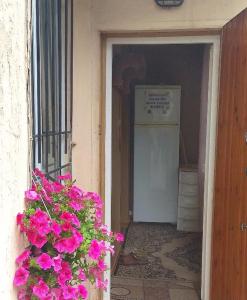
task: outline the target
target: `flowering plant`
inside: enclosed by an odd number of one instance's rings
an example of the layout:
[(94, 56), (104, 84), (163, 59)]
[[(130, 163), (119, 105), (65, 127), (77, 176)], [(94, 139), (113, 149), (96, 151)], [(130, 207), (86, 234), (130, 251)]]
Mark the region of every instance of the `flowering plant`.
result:
[(106, 226), (102, 224), (103, 206), (100, 196), (93, 192), (87, 192), (77, 187), (70, 174), (58, 177), (59, 181), (53, 182), (48, 180), (37, 168), (33, 173), (33, 186), (25, 192), (26, 208), (23, 213), (17, 214), (17, 224), (28, 239), (30, 245), (17, 257), (16, 262), (18, 266), (14, 278), (14, 285), (19, 287), (18, 299), (23, 300), (41, 300), (86, 299), (88, 292), (85, 286), (87, 280), (102, 290), (107, 288), (107, 280), (104, 280), (104, 273), (107, 267), (103, 260), (108, 251), (114, 255), (114, 248), (113, 243), (123, 241), (123, 235), (119, 233), (113, 233)]

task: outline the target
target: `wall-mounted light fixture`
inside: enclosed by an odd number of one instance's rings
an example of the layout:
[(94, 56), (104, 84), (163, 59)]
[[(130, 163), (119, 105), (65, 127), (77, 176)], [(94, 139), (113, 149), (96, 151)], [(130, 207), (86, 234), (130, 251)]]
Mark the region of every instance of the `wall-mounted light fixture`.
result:
[(156, 3), (160, 6), (164, 8), (166, 8), (178, 6), (183, 5), (181, 4), (185, 1), (183, 0), (155, 0)]

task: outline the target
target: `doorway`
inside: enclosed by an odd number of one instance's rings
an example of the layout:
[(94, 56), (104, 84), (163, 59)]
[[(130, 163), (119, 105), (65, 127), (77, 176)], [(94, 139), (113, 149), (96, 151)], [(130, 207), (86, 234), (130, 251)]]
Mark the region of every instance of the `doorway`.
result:
[[(197, 172), (198, 178), (201, 178), (201, 193), (201, 209), (205, 208), (198, 220), (197, 228), (200, 228), (200, 219), (203, 231), (202, 254), (202, 268), (201, 272), (202, 282), (201, 293), (204, 299), (208, 299), (210, 272), (211, 231), (212, 209), (212, 195), (217, 108), (217, 82), (219, 58), (219, 36), (210, 37), (142, 38), (115, 38), (107, 39), (106, 66), (106, 119), (105, 152), (105, 188), (106, 210), (106, 221), (116, 229), (126, 228), (133, 218), (134, 196), (134, 168), (135, 160), (134, 153), (135, 135), (134, 131), (135, 115), (133, 105), (137, 87), (142, 88), (162, 86), (165, 88), (177, 86), (181, 86), (181, 107), (179, 143), (179, 158), (178, 179), (184, 174), (190, 177)], [(129, 54), (129, 58), (136, 71), (133, 75), (133, 69), (126, 67), (126, 62), (122, 63), (123, 73), (119, 76), (112, 71), (112, 62), (121, 55), (122, 50)], [(128, 95), (127, 100), (128, 104), (124, 109), (120, 106), (123, 95), (117, 95), (114, 86), (120, 85), (123, 78), (125, 82), (124, 88)], [(126, 192), (122, 198), (127, 206), (113, 200), (113, 194), (117, 195), (120, 188)], [(120, 144), (115, 142), (118, 138), (121, 126), (125, 126), (125, 140)], [(183, 223), (178, 230), (183, 232), (196, 231), (195, 227), (187, 228)], [(114, 154), (120, 150), (125, 153), (125, 163), (121, 164), (122, 157)], [(118, 178), (119, 172), (115, 172), (116, 169), (121, 171), (125, 185), (120, 187), (122, 183), (121, 178)], [(188, 77), (195, 83), (187, 83), (190, 88), (185, 88)], [(110, 299), (109, 290), (105, 295), (105, 299)], [(111, 102), (113, 97), (119, 104)], [(177, 225), (171, 223), (172, 227), (177, 229)], [(116, 69), (121, 71), (121, 64)], [(184, 76), (184, 81), (178, 77)], [(122, 118), (123, 111), (126, 118)], [(130, 149), (129, 153), (124, 147)], [(161, 59), (164, 64), (162, 67)]]

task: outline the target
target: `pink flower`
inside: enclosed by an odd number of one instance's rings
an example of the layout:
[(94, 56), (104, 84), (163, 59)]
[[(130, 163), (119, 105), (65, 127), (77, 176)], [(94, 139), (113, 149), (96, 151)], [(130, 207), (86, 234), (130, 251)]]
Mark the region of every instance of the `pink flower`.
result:
[(29, 250), (24, 250), (16, 259), (16, 263), (19, 264), (21, 264), (28, 259), (31, 253), (31, 251)]
[(57, 272), (59, 272), (62, 268), (62, 264), (61, 266), (62, 260), (62, 259), (60, 255), (59, 255), (55, 257), (54, 256), (53, 261), (54, 271)]
[(27, 294), (25, 289), (22, 289), (18, 291), (17, 299), (20, 300), (26, 300), (27, 298)]
[(43, 197), (50, 205), (52, 202), (52, 198), (50, 196), (45, 193), (44, 193)]
[(63, 220), (69, 222), (70, 222), (75, 225), (75, 226), (80, 227), (80, 222), (78, 218), (72, 213), (67, 212), (63, 212), (60, 217), (62, 221)]
[(27, 235), (29, 242), (38, 248), (42, 248), (46, 243), (47, 242), (47, 238), (43, 236), (41, 236), (41, 235), (34, 231), (29, 231), (27, 234)]
[(72, 199), (73, 200), (82, 200), (83, 195), (83, 191), (81, 189), (76, 186), (72, 186), (68, 193), (67, 192), (68, 197)]
[(14, 280), (14, 284), (17, 286), (21, 286), (27, 283), (27, 282), (29, 275), (29, 270), (28, 272), (25, 268), (21, 267), (17, 269), (15, 273)]
[(115, 237), (116, 241), (121, 242), (125, 241), (124, 240), (124, 235), (121, 233), (119, 232), (115, 234)]
[(76, 299), (77, 292), (77, 288), (70, 286), (64, 286), (63, 289), (63, 295), (64, 299)]
[(107, 289), (108, 284), (108, 280), (106, 279), (107, 280), (102, 280), (98, 278), (96, 278), (96, 287), (100, 289), (102, 289), (106, 291)]
[(54, 206), (54, 211), (57, 215), (61, 210), (60, 205), (56, 203), (57, 204), (54, 204), (53, 208)]
[(76, 240), (77, 244), (81, 244), (84, 239), (82, 235), (81, 236), (80, 232), (74, 229), (73, 231), (73, 235)]
[(69, 206), (75, 210), (76, 211), (80, 211), (83, 207), (83, 205), (77, 201), (76, 200), (72, 200), (69, 204)]
[(102, 249), (101, 245), (98, 241), (94, 239), (94, 241), (93, 239), (89, 248), (88, 254), (90, 258), (97, 260), (100, 257)]
[(72, 175), (69, 173), (67, 173), (63, 175), (57, 177), (58, 180), (72, 180)]
[(48, 286), (43, 280), (39, 280), (38, 284), (34, 285), (32, 289), (33, 290), (33, 294), (39, 298), (40, 299), (44, 299), (47, 295), (49, 291), (49, 287)]
[(43, 187), (46, 192), (47, 193), (42, 193), (44, 194), (47, 194), (48, 193), (49, 194), (53, 192), (52, 184), (44, 177), (42, 179), (42, 183)]
[(47, 234), (51, 231), (50, 220), (50, 219), (47, 214), (47, 213), (38, 208), (35, 212), (30, 218), (30, 226), (36, 230), (41, 236), (45, 236)]
[(21, 225), (23, 221), (24, 217), (24, 214), (18, 213), (16, 217), (16, 221), (17, 225)]
[(103, 272), (104, 271), (107, 269), (107, 265), (105, 264), (103, 259), (99, 259), (98, 263), (97, 264), (98, 269)]
[(52, 300), (58, 300), (62, 298), (60, 298), (61, 294), (61, 290), (58, 288), (52, 288), (51, 291), (51, 295), (53, 296)]
[(81, 281), (85, 281), (86, 280), (86, 276), (83, 270), (81, 269), (80, 269), (78, 277)]
[(69, 263), (64, 261), (62, 261), (61, 266), (62, 268), (59, 273), (58, 276), (57, 280), (60, 286), (63, 287), (65, 285), (66, 281), (71, 280), (72, 278), (72, 274)]
[(110, 242), (104, 242), (104, 248), (107, 252), (108, 250), (113, 256), (115, 252), (114, 248), (114, 245), (111, 245)]
[(67, 238), (60, 239), (59, 241), (55, 243), (54, 247), (58, 252), (63, 253), (72, 253), (80, 246), (83, 239), (82, 235), (78, 232), (77, 231), (73, 231), (73, 235), (71, 237)]
[(62, 231), (68, 232), (66, 231), (72, 231), (73, 227), (71, 224), (72, 223), (66, 222), (65, 223), (61, 225), (61, 227)]
[(55, 221), (53, 220), (51, 225), (51, 229), (54, 234), (58, 237), (60, 234), (62, 230), (60, 225)]
[(16, 222), (19, 227), (20, 225), (20, 231), (23, 232), (26, 230), (26, 229), (23, 222), (24, 216), (24, 214), (18, 213), (16, 217)]
[(42, 178), (46, 177), (45, 176), (44, 173), (43, 173), (37, 168), (34, 169), (34, 174), (39, 177)]
[(53, 184), (52, 182), (52, 188), (54, 193), (60, 193), (64, 188), (64, 186), (58, 182), (54, 182)]
[(109, 230), (107, 225), (102, 225), (101, 224), (100, 229), (103, 235), (111, 236), (112, 234), (113, 233)]
[(43, 270), (47, 270), (51, 268), (53, 265), (53, 261), (52, 259), (48, 254), (44, 253), (40, 255), (37, 259), (37, 263)]
[(80, 295), (83, 299), (86, 299), (88, 295), (88, 292), (84, 285), (78, 285), (78, 291)]
[(32, 190), (28, 190), (26, 191), (25, 192), (25, 197), (27, 200), (34, 201), (38, 201), (40, 200), (40, 196), (39, 195), (36, 191)]

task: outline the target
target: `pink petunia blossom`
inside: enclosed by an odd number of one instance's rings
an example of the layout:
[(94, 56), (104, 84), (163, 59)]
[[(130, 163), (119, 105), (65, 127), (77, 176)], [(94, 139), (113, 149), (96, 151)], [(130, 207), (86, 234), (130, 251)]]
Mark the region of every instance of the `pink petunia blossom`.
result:
[(81, 211), (79, 210), (83, 209), (84, 206), (76, 200), (72, 200), (71, 202), (70, 200), (69, 206), (72, 208), (76, 211)]
[(64, 299), (76, 299), (77, 293), (77, 289), (76, 287), (68, 286), (64, 286), (62, 290), (63, 290), (63, 295)]
[(84, 192), (85, 191), (83, 191), (78, 187), (76, 186), (72, 186), (68, 192), (67, 191), (67, 195), (71, 200), (75, 200), (79, 201), (83, 200)]
[(104, 241), (104, 247), (106, 251), (109, 251), (113, 256), (115, 252), (114, 248), (114, 245), (111, 245), (111, 243), (106, 241), (105, 243)]
[(98, 278), (96, 278), (96, 287), (98, 288), (106, 291), (107, 289), (108, 284), (108, 280), (106, 279), (107, 280), (102, 280)]
[(34, 172), (35, 175), (41, 178), (45, 178), (45, 176), (43, 172), (42, 172), (37, 168), (35, 168), (33, 172)]
[(56, 214), (60, 213), (61, 209), (60, 205), (56, 203), (55, 203), (53, 207), (54, 211)]
[(67, 212), (63, 212), (60, 217), (62, 221), (63, 220), (69, 222), (70, 222), (74, 225), (78, 227), (80, 227), (80, 222), (76, 215), (75, 215), (72, 213)]
[(53, 193), (60, 193), (64, 188), (64, 186), (58, 182), (54, 182), (53, 181), (52, 186)]
[(61, 227), (62, 231), (67, 232), (68, 231), (72, 231), (73, 227), (71, 223), (69, 222), (65, 222), (65, 223), (61, 225)]
[(84, 285), (78, 285), (78, 291), (80, 295), (83, 299), (87, 299), (88, 296), (88, 292)]
[(17, 298), (19, 300), (27, 300), (27, 294), (25, 289), (22, 289), (18, 291)]
[(18, 213), (16, 217), (16, 220), (17, 226), (20, 226), (20, 230), (21, 232), (25, 232), (26, 230), (23, 220), (24, 220), (24, 214)]
[(60, 286), (63, 287), (65, 285), (66, 281), (71, 280), (72, 278), (72, 274), (70, 266), (68, 262), (62, 261), (61, 266), (62, 268), (59, 273), (58, 276), (57, 280)]
[(121, 233), (119, 232), (115, 234), (115, 237), (116, 241), (121, 242), (125, 241), (124, 240), (124, 235)]
[(29, 250), (24, 250), (16, 259), (16, 263), (20, 265), (21, 264), (25, 261), (30, 257), (31, 251)]
[(32, 201), (38, 201), (40, 200), (40, 196), (36, 191), (32, 190), (28, 190), (26, 191), (25, 192), (25, 199)]
[(45, 194), (49, 194), (53, 192), (53, 188), (51, 183), (44, 177), (42, 179), (42, 183), (43, 189), (44, 189), (46, 193), (42, 193)]
[(60, 300), (61, 298), (60, 299), (61, 293), (61, 292), (60, 288), (52, 288), (51, 291), (50, 291), (53, 298), (51, 299), (56, 300)]
[(86, 276), (83, 270), (81, 268), (79, 271), (78, 277), (81, 281), (85, 281), (86, 280)]
[(60, 255), (59, 255), (53, 258), (53, 264), (54, 270), (55, 272), (59, 272), (62, 268), (62, 259)]
[(49, 287), (48, 286), (43, 280), (39, 280), (38, 284), (34, 285), (32, 289), (34, 295), (38, 297), (40, 299), (44, 299), (47, 295), (49, 291)]
[(80, 232), (75, 229), (73, 229), (73, 235), (76, 240), (77, 244), (81, 244), (82, 243), (84, 239)]
[(14, 280), (14, 285), (17, 286), (21, 286), (26, 284), (29, 276), (29, 270), (28, 272), (25, 268), (21, 267), (17, 269), (15, 273)]
[(101, 255), (102, 248), (101, 246), (101, 242), (100, 244), (97, 240), (93, 239), (91, 243), (89, 249), (88, 254), (90, 258), (97, 260)]
[(52, 204), (52, 200), (53, 201), (51, 197), (48, 195), (46, 194), (48, 193), (44, 193), (43, 197), (47, 203), (48, 202), (50, 204)]
[(74, 231), (72, 236), (70, 237), (61, 239), (54, 244), (54, 247), (58, 252), (63, 253), (73, 253), (80, 245), (83, 240), (83, 238), (81, 234), (79, 232), (75, 231)]
[(101, 225), (99, 229), (100, 229), (103, 235), (106, 235), (110, 237), (112, 234), (112, 233), (109, 229), (107, 225)]
[(51, 224), (51, 231), (58, 237), (60, 234), (62, 230), (60, 225), (55, 221), (53, 220)]
[(53, 261), (52, 259), (48, 254), (44, 253), (40, 255), (37, 259), (37, 263), (43, 270), (47, 270), (51, 268), (53, 265)]
[(72, 180), (72, 176), (71, 173), (66, 173), (66, 174), (58, 176), (57, 177), (58, 180), (62, 180), (67, 181), (68, 180)]
[(50, 219), (47, 214), (47, 213), (38, 208), (32, 216), (31, 214), (30, 221), (30, 226), (38, 232), (41, 236), (45, 236), (47, 234), (51, 231), (50, 220)]
[(103, 272), (104, 271), (107, 269), (107, 265), (105, 264), (103, 259), (99, 259), (97, 265), (98, 269)]
[(47, 238), (44, 236), (42, 236), (38, 233), (32, 230), (31, 230), (27, 232), (27, 235), (29, 242), (38, 248), (42, 248), (46, 243), (47, 242)]
[(21, 225), (23, 221), (24, 217), (24, 214), (20, 213), (18, 213), (16, 217), (16, 221), (17, 225)]

